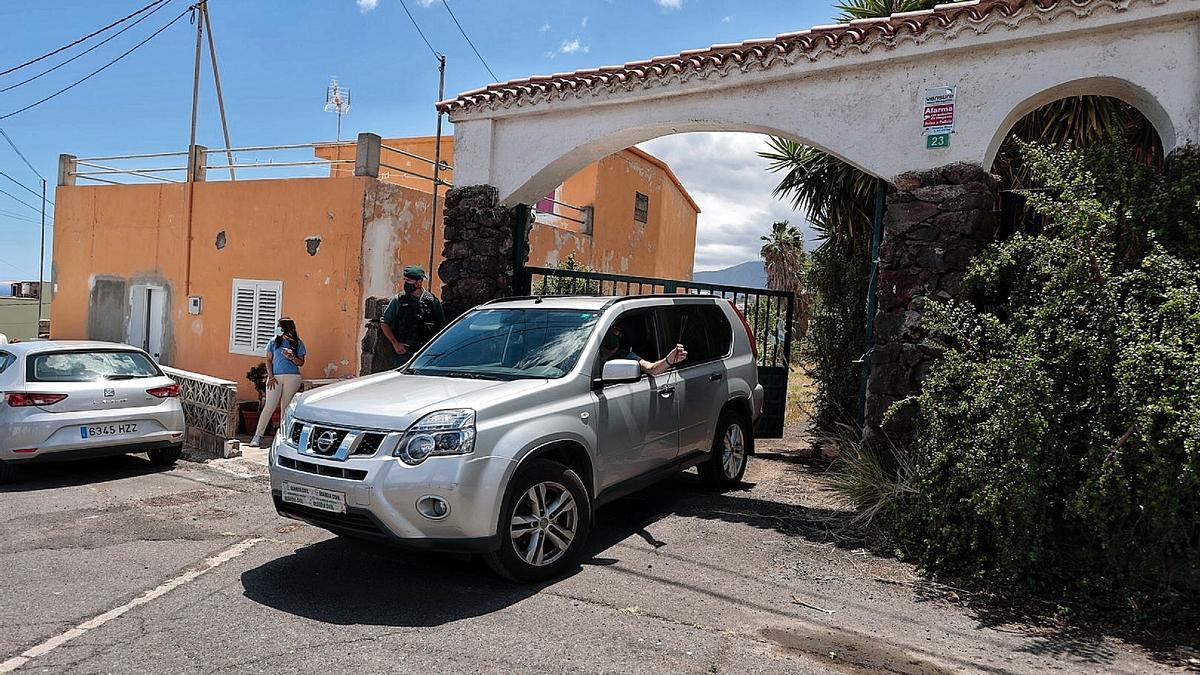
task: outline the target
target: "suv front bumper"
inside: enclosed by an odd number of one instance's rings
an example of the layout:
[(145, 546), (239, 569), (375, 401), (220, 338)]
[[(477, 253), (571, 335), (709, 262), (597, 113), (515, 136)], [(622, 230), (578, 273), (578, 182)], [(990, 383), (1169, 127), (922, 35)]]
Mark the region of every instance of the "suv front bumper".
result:
[[(391, 444), (383, 445), (375, 456), (338, 461), (303, 453), (278, 437), (270, 454), (270, 475), (273, 500), (278, 513), (340, 534), (390, 543), (406, 548), (422, 550), (484, 552), (498, 549), (500, 544), (497, 528), (503, 488), (511, 468), (512, 461), (496, 457), (469, 455), (430, 458), (420, 465), (412, 468), (390, 455)], [(341, 493), (345, 500), (345, 513), (340, 513), (283, 501), (284, 483)], [(440, 498), (450, 507), (445, 517), (434, 519), (422, 514), (417, 507), (418, 500), (430, 496)]]

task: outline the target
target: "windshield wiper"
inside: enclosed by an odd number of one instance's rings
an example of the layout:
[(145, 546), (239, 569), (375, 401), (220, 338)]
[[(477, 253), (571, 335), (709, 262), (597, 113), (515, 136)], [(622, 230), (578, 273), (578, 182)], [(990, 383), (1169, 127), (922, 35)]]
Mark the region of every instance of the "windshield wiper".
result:
[(105, 381), (115, 381), (135, 379), (139, 379), (149, 377), (148, 375), (120, 374), (111, 374), (104, 377)]
[(503, 381), (509, 378), (496, 374), (487, 374), (474, 371), (447, 371), (437, 374), (441, 376), (466, 378), (471, 379), (494, 380)]

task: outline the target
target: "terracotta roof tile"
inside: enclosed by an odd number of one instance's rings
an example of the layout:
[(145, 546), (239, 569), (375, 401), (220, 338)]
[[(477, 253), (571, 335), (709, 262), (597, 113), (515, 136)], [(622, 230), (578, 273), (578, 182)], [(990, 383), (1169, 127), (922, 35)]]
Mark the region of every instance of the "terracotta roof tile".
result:
[(734, 44), (724, 44), (610, 66), (606, 66), (498, 83), (463, 93), (454, 98), (438, 102), (437, 109), (450, 112), (486, 105), (508, 105), (519, 102), (534, 102), (550, 94), (561, 96), (600, 86), (619, 87), (649, 86), (656, 81), (677, 77), (685, 79), (694, 73), (723, 68), (751, 68), (756, 61), (763, 69), (791, 56), (804, 54), (813, 59), (823, 51), (851, 45), (865, 50), (877, 43), (892, 43), (905, 35), (919, 35), (929, 30), (945, 30), (957, 24), (979, 24), (993, 17), (1005, 19), (1027, 10), (1049, 11), (1061, 6), (1080, 8), (1110, 0), (973, 0), (969, 2), (936, 5), (934, 9), (894, 14), (890, 16), (814, 27), (807, 30), (780, 34), (773, 38), (753, 39)]

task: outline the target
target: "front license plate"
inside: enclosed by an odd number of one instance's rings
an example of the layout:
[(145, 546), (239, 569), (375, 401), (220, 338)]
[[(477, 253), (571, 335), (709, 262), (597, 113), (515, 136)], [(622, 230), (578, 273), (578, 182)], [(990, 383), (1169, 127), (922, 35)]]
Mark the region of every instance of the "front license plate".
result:
[(292, 483), (284, 481), (283, 485), (282, 498), (284, 502), (297, 504), (335, 513), (345, 513), (346, 509), (345, 493)]
[(80, 438), (87, 439), (102, 437), (121, 436), (136, 434), (138, 430), (138, 424), (133, 422), (126, 423), (118, 423), (99, 425), (85, 425), (80, 427)]

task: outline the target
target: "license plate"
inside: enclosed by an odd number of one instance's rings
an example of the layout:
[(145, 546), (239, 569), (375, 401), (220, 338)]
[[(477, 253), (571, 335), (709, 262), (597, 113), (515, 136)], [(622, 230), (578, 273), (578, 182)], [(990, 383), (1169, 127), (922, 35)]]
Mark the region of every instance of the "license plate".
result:
[(297, 504), (335, 513), (345, 513), (346, 509), (345, 493), (292, 483), (284, 481), (283, 485), (282, 498), (284, 502)]
[(101, 437), (122, 436), (134, 434), (138, 432), (138, 423), (119, 423), (100, 425), (85, 425), (80, 427), (80, 435), (82, 439), (88, 439)]

